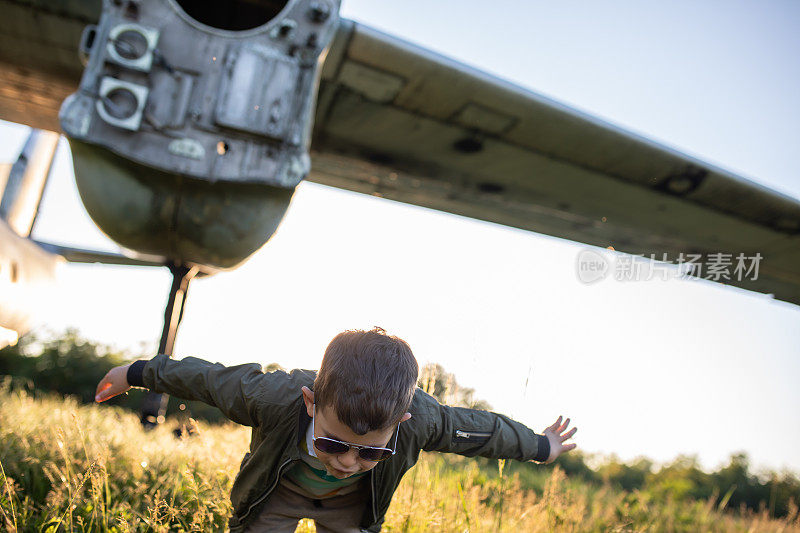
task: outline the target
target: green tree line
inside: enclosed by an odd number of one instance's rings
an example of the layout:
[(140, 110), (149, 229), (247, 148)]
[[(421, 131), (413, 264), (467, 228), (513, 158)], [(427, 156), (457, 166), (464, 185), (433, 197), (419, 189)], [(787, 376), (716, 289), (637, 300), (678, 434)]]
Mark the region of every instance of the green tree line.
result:
[[(645, 457), (626, 463), (613, 457), (594, 461), (578, 451), (560, 457), (557, 464), (570, 478), (599, 486), (609, 485), (630, 492), (640, 491), (656, 502), (716, 499), (720, 508), (748, 508), (756, 511), (767, 510), (772, 517), (783, 517), (792, 512), (800, 498), (800, 481), (794, 472), (753, 472), (746, 453), (733, 454), (726, 465), (713, 472), (703, 471), (695, 457), (681, 455), (669, 464), (658, 466)], [(54, 392), (75, 397), (83, 403), (93, 403), (96, 385), (108, 370), (138, 357), (82, 338), (75, 330), (69, 330), (62, 335), (44, 339), (31, 335), (22, 338), (17, 345), (0, 350), (0, 376), (15, 389), (24, 389), (33, 395)], [(472, 389), (459, 386), (454, 376), (439, 365), (422, 366), (419, 385), (445, 404), (490, 409), (489, 403), (476, 398)], [(217, 409), (201, 403), (170, 398), (167, 416), (179, 421), (191, 417), (213, 422), (225, 421), (224, 417)], [(544, 479), (537, 471), (517, 462), (508, 462), (504, 467), (507, 473), (517, 472), (523, 487), (541, 491)], [(135, 390), (107, 402), (138, 411), (144, 391)], [(497, 462), (478, 458), (478, 464), (488, 477), (498, 475)], [(265, 365), (265, 371), (280, 369), (278, 364)]]
[[(75, 397), (82, 403), (92, 403), (98, 383), (110, 369), (146, 356), (137, 356), (82, 338), (76, 330), (68, 330), (62, 334), (43, 339), (30, 333), (21, 338), (18, 344), (0, 349), (0, 376), (5, 376), (12, 389), (24, 389), (31, 393), (54, 392)], [(220, 422), (226, 419), (220, 411), (201, 402), (186, 401), (170, 397), (166, 414), (182, 420), (190, 417), (211, 422)], [(106, 401), (110, 405), (115, 405), (138, 411), (146, 390), (133, 389), (129, 392)]]

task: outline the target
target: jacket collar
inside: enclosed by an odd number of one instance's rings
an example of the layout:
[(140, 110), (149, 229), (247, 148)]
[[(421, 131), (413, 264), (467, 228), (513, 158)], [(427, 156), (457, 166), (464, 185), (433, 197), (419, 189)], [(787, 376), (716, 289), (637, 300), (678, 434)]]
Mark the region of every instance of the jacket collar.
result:
[(305, 437), (312, 418), (308, 416), (306, 408), (301, 396), (298, 416), (297, 425), (297, 432), (295, 436), (296, 437), (295, 441), (299, 444)]

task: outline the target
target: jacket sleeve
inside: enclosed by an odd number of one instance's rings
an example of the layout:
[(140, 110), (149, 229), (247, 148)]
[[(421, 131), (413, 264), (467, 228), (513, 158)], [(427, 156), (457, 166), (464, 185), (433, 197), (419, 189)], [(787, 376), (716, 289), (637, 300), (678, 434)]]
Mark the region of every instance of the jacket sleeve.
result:
[(161, 353), (149, 361), (138, 361), (129, 368), (128, 377), (129, 384), (133, 386), (143, 386), (154, 392), (168, 394), (187, 400), (198, 400), (220, 409), (227, 418), (242, 425), (251, 426), (259, 426), (259, 407), (272, 403), (281, 403), (275, 398), (277, 390), (283, 388), (278, 381), (288, 381), (288, 375), (282, 372), (264, 374), (260, 364), (254, 363), (227, 367), (219, 363), (213, 363), (192, 357), (174, 360)]
[(423, 450), (455, 453), (467, 456), (479, 456), (491, 458), (544, 461), (548, 459), (550, 451), (549, 441), (545, 436), (536, 434), (530, 428), (503, 415), (487, 411), (442, 405), (429, 396), (428, 407), (428, 416), (427, 441), (423, 446)]

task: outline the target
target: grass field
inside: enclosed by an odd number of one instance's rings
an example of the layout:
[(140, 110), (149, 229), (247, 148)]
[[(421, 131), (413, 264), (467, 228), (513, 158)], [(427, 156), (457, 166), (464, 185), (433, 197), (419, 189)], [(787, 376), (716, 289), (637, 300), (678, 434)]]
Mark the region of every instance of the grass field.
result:
[[(0, 391), (0, 525), (9, 531), (223, 531), (231, 509), (227, 495), (250, 437), (247, 428), (233, 425), (214, 426), (200, 425), (199, 436), (175, 439), (169, 423), (149, 433), (142, 432), (135, 414), (106, 406), (80, 406), (74, 400), (51, 397), (35, 399), (25, 394)], [(800, 520), (796, 506), (785, 519), (772, 519), (765, 513), (726, 509), (725, 495), (704, 501), (653, 500), (649, 494), (593, 486), (566, 478), (560, 469), (530, 465), (510, 475), (496, 460), (488, 470), (488, 463), (447, 455), (428, 454), (406, 475), (387, 516), (384, 531), (486, 532), (503, 531), (685, 531), (800, 532)], [(297, 531), (313, 531), (313, 524), (303, 522)]]

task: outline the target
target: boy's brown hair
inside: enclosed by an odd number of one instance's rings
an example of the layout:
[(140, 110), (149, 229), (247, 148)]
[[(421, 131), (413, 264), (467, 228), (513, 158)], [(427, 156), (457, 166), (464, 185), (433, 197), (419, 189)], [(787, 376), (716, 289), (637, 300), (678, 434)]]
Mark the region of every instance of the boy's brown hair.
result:
[(328, 345), (314, 383), (314, 400), (318, 410), (327, 406), (332, 407), (339, 420), (360, 436), (370, 431), (383, 429), (397, 424), (410, 405), (415, 391), (418, 375), (418, 364), (408, 344), (400, 338), (388, 335), (382, 328), (376, 327), (369, 331), (347, 330), (337, 335)]

